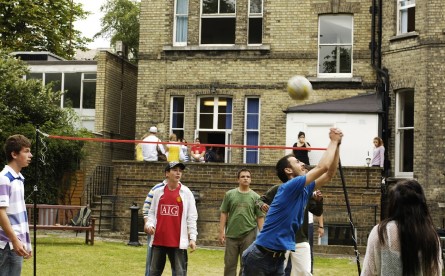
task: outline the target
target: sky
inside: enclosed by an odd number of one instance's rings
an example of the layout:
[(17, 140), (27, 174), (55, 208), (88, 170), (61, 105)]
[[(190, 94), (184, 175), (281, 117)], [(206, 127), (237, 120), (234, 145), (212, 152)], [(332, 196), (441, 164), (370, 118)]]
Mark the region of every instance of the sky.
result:
[[(107, 1), (105, 0), (74, 0), (75, 3), (81, 3), (85, 11), (92, 12), (85, 20), (79, 21), (74, 22), (75, 29), (81, 31), (85, 37), (92, 38), (96, 33), (100, 31), (100, 20), (103, 15), (100, 11), (100, 7)], [(91, 43), (86, 46), (91, 49), (104, 48), (110, 48), (109, 39), (100, 37), (96, 39)]]

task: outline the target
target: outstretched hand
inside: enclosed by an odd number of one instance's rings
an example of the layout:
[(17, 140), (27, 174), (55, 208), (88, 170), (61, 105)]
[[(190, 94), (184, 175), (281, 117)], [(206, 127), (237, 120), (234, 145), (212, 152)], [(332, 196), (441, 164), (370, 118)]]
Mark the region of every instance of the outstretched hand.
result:
[(336, 141), (340, 146), (342, 139), (343, 135), (342, 131), (338, 128), (330, 128), (330, 131), (329, 136), (332, 141)]

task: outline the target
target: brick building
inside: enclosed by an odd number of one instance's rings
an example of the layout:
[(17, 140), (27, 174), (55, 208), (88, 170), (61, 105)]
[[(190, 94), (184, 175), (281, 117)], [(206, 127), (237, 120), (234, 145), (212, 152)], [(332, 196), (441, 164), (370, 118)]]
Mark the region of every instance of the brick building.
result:
[[(282, 112), (293, 106), (346, 98), (374, 91), (376, 76), (370, 62), (369, 48), (370, 32), (369, 24), (370, 20), (369, 7), (360, 1), (324, 1), (295, 3), (291, 1), (278, 1), (266, 2), (262, 0), (250, 1), (246, 0), (230, 1), (177, 0), (173, 1), (141, 1), (141, 22), (136, 132), (138, 137), (142, 136), (150, 125), (157, 125), (161, 132), (161, 138), (167, 138), (169, 133), (174, 132), (190, 141), (199, 135), (201, 143), (222, 144), (261, 145), (286, 145), (287, 135), (292, 135), (296, 141), (297, 128), (291, 133), (286, 133), (286, 114)], [(280, 150), (262, 150), (237, 148), (227, 149), (222, 152), (225, 162), (272, 164), (285, 152)], [(310, 79), (316, 90), (306, 102), (290, 101), (284, 85), (292, 75), (304, 75)], [(330, 118), (328, 113), (323, 118)], [(373, 140), (370, 136), (368, 144)]]
[(445, 51), (445, 23), (443, 16), (445, 9), (444, 1), (436, 0), (429, 1), (423, 0), (400, 1), (385, 2), (381, 5), (383, 15), (381, 45), (382, 54), (381, 59), (382, 66), (386, 71), (389, 85), (387, 91), (389, 110), (388, 139), (387, 143), (388, 155), (390, 162), (388, 176), (398, 178), (415, 178), (421, 183), (425, 190), (436, 226), (444, 228), (445, 210), (439, 207), (445, 200), (445, 153), (443, 144), (445, 135), (444, 125), (445, 107), (444, 97), (445, 89), (444, 73)]

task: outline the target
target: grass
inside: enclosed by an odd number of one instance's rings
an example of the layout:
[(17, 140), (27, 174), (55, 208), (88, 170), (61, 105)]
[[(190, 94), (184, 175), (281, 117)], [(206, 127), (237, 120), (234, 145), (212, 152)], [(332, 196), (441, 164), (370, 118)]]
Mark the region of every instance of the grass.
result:
[[(84, 235), (80, 234), (78, 238), (74, 237), (62, 237), (57, 235), (37, 236), (37, 262), (36, 275), (43, 276), (64, 275), (69, 276), (108, 275), (113, 276), (144, 275), (145, 271), (146, 246), (128, 246), (126, 241), (114, 241), (96, 240), (94, 246), (84, 245)], [(223, 264), (224, 250), (200, 248), (189, 255), (188, 275), (197, 276), (223, 275)], [(353, 275), (357, 275), (357, 268), (353, 258), (335, 258), (321, 257), (315, 256), (314, 275), (340, 275), (344, 276)], [(22, 276), (29, 276), (33, 275), (33, 258), (25, 260), (22, 272)], [(163, 275), (171, 275), (168, 261)]]

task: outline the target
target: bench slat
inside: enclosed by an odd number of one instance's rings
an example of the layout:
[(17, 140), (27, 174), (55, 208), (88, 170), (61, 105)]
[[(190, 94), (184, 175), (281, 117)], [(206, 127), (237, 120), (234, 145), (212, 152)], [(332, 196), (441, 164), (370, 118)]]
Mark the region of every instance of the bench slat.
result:
[[(94, 243), (95, 225), (95, 218), (90, 217), (90, 226), (78, 226), (70, 225), (71, 220), (77, 215), (80, 209), (87, 206), (62, 205), (58, 205), (38, 204), (36, 206), (38, 210), (38, 224), (36, 225), (36, 229), (51, 230), (59, 230), (86, 231), (86, 235), (85, 242), (87, 245), (89, 242), (92, 246)], [(29, 219), (31, 220), (34, 215), (33, 208), (34, 210), (34, 204), (26, 204)]]

